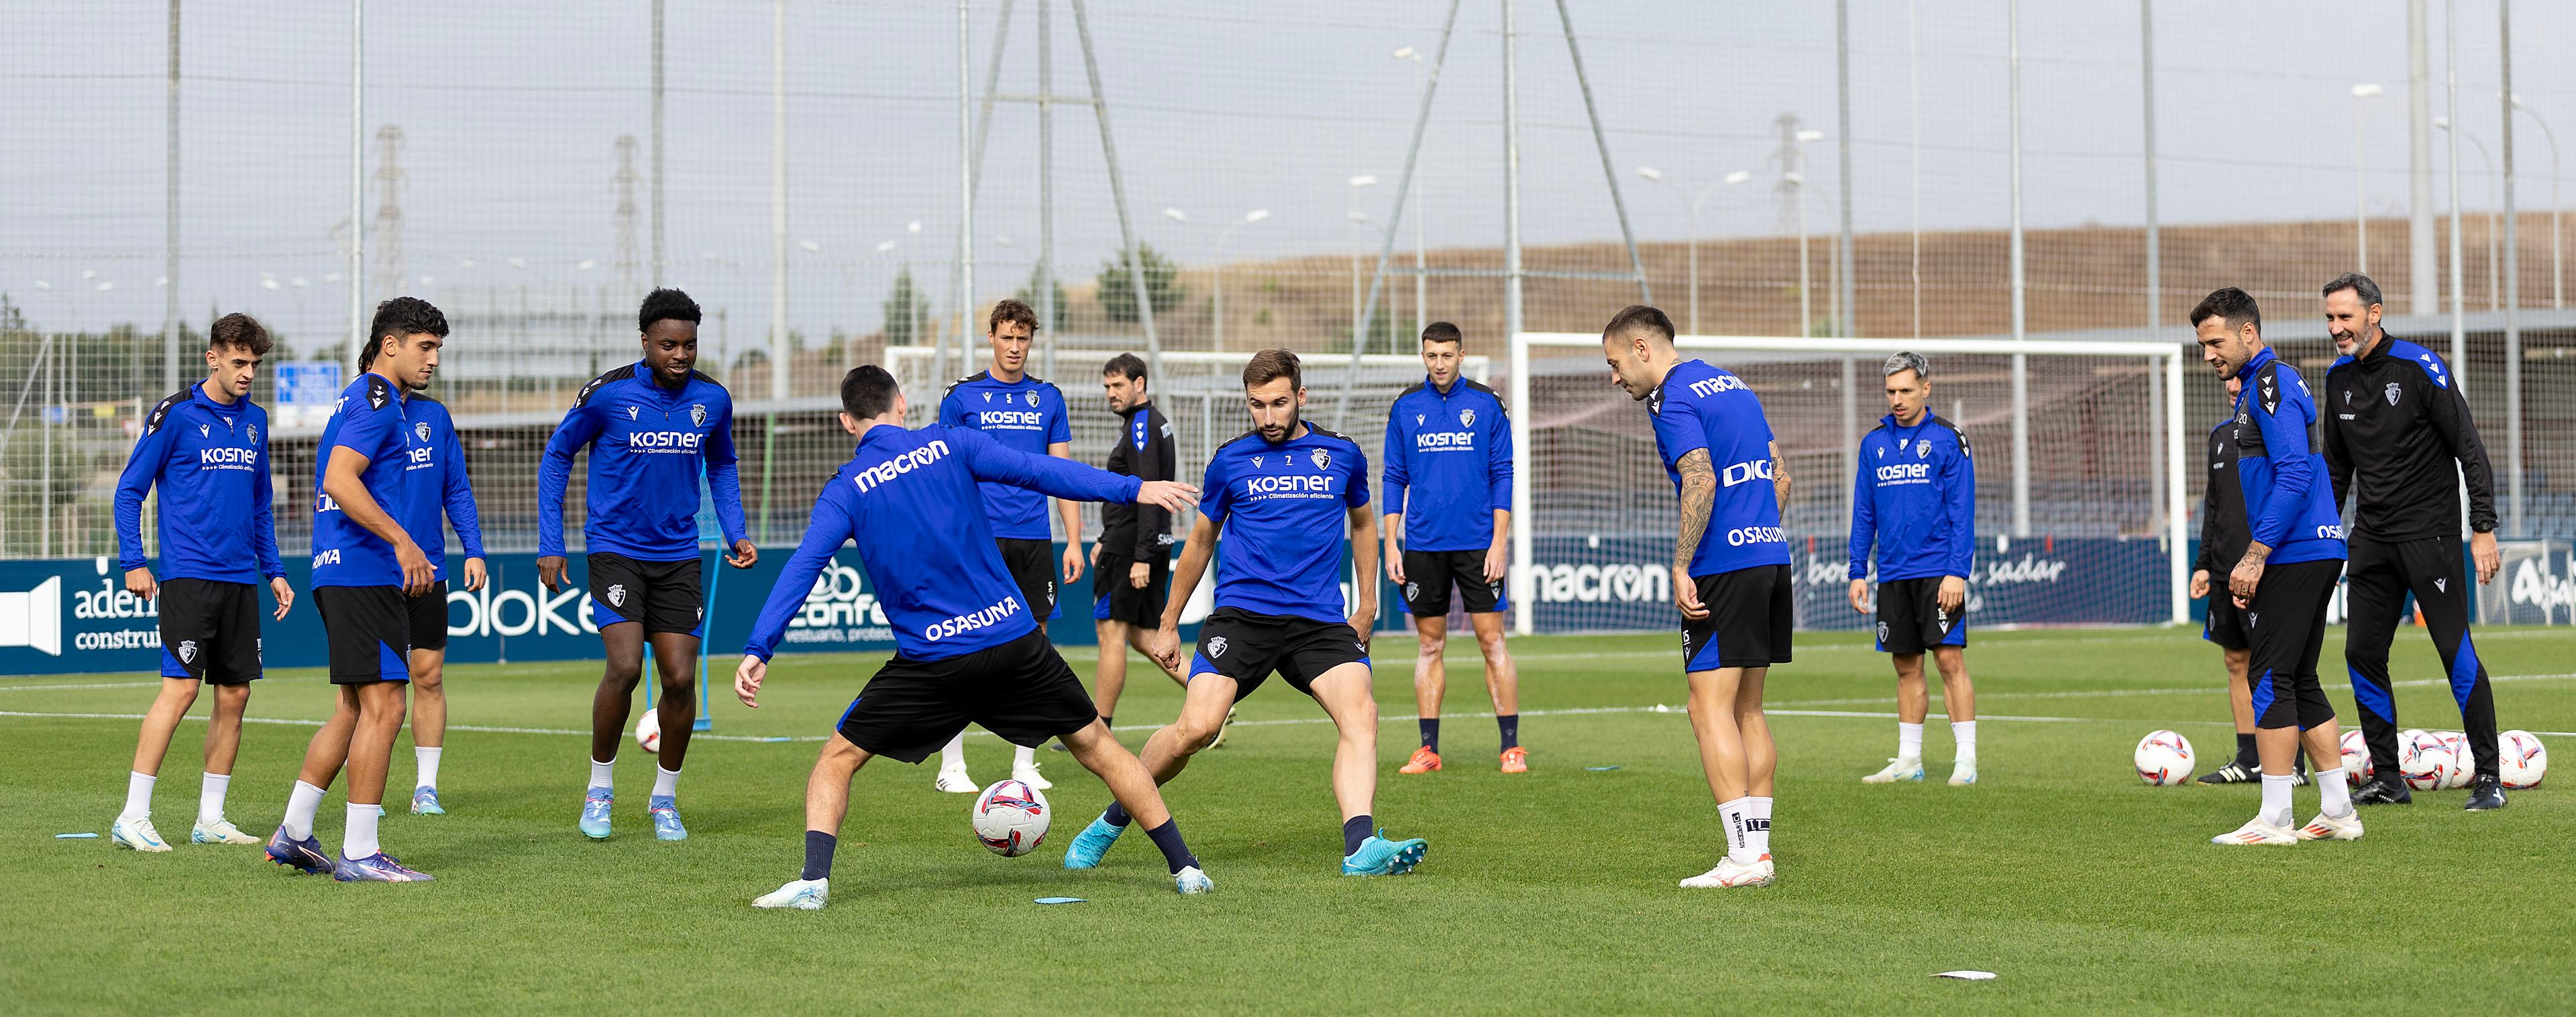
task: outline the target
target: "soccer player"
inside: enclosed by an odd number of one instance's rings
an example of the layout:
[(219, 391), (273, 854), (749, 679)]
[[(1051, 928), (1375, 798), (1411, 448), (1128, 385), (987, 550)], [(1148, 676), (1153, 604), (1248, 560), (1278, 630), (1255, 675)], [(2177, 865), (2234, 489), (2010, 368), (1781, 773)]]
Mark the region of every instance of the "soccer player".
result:
[(1505, 643), (1506, 592), (1513, 473), (1510, 427), (1506, 409), (1491, 388), (1460, 376), (1464, 336), (1455, 324), (1435, 321), (1421, 332), (1420, 351), (1428, 376), (1396, 397), (1384, 437), (1383, 481), (1386, 573), (1403, 591), (1419, 642), (1414, 674), (1421, 744), (1398, 772), (1415, 774), (1439, 770), (1440, 709), (1446, 685), (1445, 652), (1452, 587), (1456, 586), (1485, 663), (1485, 680), (1499, 727), (1501, 773), (1527, 772), (1527, 751), (1519, 744), (1517, 671)]
[(1709, 872), (1681, 881), (1683, 888), (1768, 886), (1777, 880), (1768, 849), (1777, 755), (1761, 705), (1768, 667), (1790, 661), (1793, 605), (1788, 549), (1778, 510), (1790, 483), (1764, 413), (1750, 386), (1731, 373), (1697, 360), (1680, 360), (1669, 316), (1651, 306), (1633, 305), (1617, 313), (1603, 331), (1604, 350), (1616, 384), (1648, 407), (1660, 457), (1677, 489), (1680, 508), (1672, 581), (1676, 605), (1682, 617), (1690, 716), (1707, 778), (1723, 817), (1728, 854)]
[(1898, 352), (1884, 361), (1884, 392), (1891, 413), (1861, 441), (1853, 498), (1847, 597), (1855, 611), (1870, 614), (1868, 579), (1873, 541), (1878, 549), (1877, 644), (1890, 655), (1898, 678), (1899, 755), (1863, 783), (1921, 782), (1923, 726), (1930, 706), (1922, 659), (1928, 649), (1940, 673), (1956, 752), (1950, 786), (1968, 786), (1977, 782), (1977, 748), (1973, 685), (1963, 657), (1967, 642), (1966, 579), (1972, 566), (1975, 538), (1975, 472), (1969, 440), (1955, 425), (1929, 411), (1928, 360), (1916, 352)]
[[(410, 461), (428, 452), (405, 418), (403, 393), (426, 384), (436, 368), (449, 323), (435, 306), (417, 298), (401, 297), (379, 304), (370, 326), (367, 370), (345, 389), (322, 435), (316, 464), (312, 586), (327, 636), (330, 680), (338, 692), (334, 713), (310, 741), (281, 825), (267, 844), (269, 860), (310, 874), (328, 870), (339, 881), (426, 882), (432, 878), (382, 851), (377, 832), (393, 743), (402, 726), (410, 647), (409, 598), (421, 595), (433, 585), (433, 567), (393, 512), (404, 502)], [(336, 860), (325, 854), (314, 833), (315, 816), (326, 791), (345, 766), (349, 781), (344, 839)]]
[[(1144, 652), (1166, 605), (1170, 580), (1170, 512), (1148, 502), (1130, 505), (1113, 502), (1102, 505), (1103, 532), (1090, 553), (1095, 593), (1093, 612), (1099, 647), (1095, 697), (1101, 721), (1114, 724), (1114, 710), (1124, 688), (1129, 646)], [(1109, 473), (1147, 480), (1170, 480), (1177, 469), (1172, 426), (1150, 400), (1145, 362), (1129, 352), (1111, 358), (1104, 367), (1103, 386), (1111, 410), (1122, 415), (1124, 440), (1113, 448), (1104, 467)], [(1186, 682), (1175, 669), (1164, 672), (1186, 689)]]
[[(2201, 547), (2189, 588), (2192, 598), (2207, 598), (2203, 638), (2221, 648), (2223, 664), (2228, 675), (2229, 706), (2235, 731), (2236, 755), (2228, 762), (2197, 778), (2201, 784), (2255, 783), (2260, 773), (2251, 687), (2247, 671), (2250, 649), (2244, 612), (2223, 585), (2213, 586), (2213, 577), (2222, 578), (2243, 555), (2250, 538), (2245, 534), (2242, 489), (2238, 478), (2232, 429), (2237, 425), (2233, 405), (2241, 391), (2241, 380), (2231, 377), (2224, 381), (2232, 412), (2209, 433), (2208, 478), (2201, 509), (2202, 529)], [(2306, 781), (2306, 755), (2294, 756), (2293, 786), (2303, 786)]]
[[(988, 316), (989, 369), (952, 384), (939, 406), (938, 423), (976, 429), (1010, 448), (1027, 453), (1070, 459), (1070, 427), (1063, 395), (1055, 385), (1025, 373), (1038, 322), (1036, 312), (1020, 300), (999, 300)], [(1078, 502), (1059, 499), (1054, 503), (1069, 540), (1059, 565), (1053, 558), (1046, 495), (1018, 486), (990, 482), (983, 485), (984, 511), (1006, 567), (1017, 582), (1040, 627), (1055, 614), (1061, 583), (1070, 584), (1081, 576), (1084, 563), (1078, 540), (1083, 530)], [(943, 747), (934, 787), (944, 792), (975, 793), (981, 788), (968, 776), (961, 732), (957, 739)], [(1041, 775), (1032, 750), (1022, 745), (1014, 752), (1012, 777), (1042, 790), (1052, 785)]]
[(2338, 725), (2316, 672), (2327, 605), (2344, 564), (2343, 530), (2326, 482), (2314, 398), (2299, 373), (2269, 350), (2260, 336), (2260, 310), (2251, 295), (2231, 286), (2210, 293), (2190, 313), (2204, 361), (2221, 377), (2241, 381), (2233, 425), (2228, 430), (2241, 509), (2247, 545), (2230, 569), (2227, 590), (2244, 611), (2249, 647), (2248, 670), (2261, 771), (2261, 801), (2257, 815), (2237, 830), (2212, 838), (2219, 845), (2289, 845), (2305, 840), (2358, 840), (2364, 831), (2344, 780), (2317, 779), (2322, 809), (2311, 823), (2292, 829), (2293, 761), (2303, 745), (2317, 761), (2340, 758)]
[[(1218, 572), (1214, 612), (1203, 624), (1180, 717), (1149, 738), (1142, 759), (1157, 784), (1169, 783), (1209, 741), (1229, 708), (1275, 673), (1322, 706), (1339, 731), (1331, 784), (1343, 819), (1341, 872), (1348, 877), (1410, 873), (1428, 851), (1422, 839), (1393, 840), (1374, 828), (1377, 713), (1366, 646), (1375, 617), (1376, 518), (1368, 508), (1365, 453), (1351, 440), (1299, 420), (1306, 396), (1298, 357), (1283, 348), (1253, 354), (1241, 376), (1255, 429), (1218, 447), (1206, 469), (1197, 522), (1184, 548), (1150, 654), (1167, 667), (1179, 667), (1179, 615), (1208, 566), (1222, 530), (1226, 554)], [(1114, 804), (1075, 839), (1064, 858), (1067, 869), (1092, 869), (1133, 820), (1151, 820)], [(1350, 614), (1341, 614), (1345, 528), (1354, 581)]]
[[(286, 579), (274, 535), (266, 412), (247, 398), (251, 383), (273, 342), (267, 330), (251, 317), (236, 313), (219, 318), (209, 331), (206, 380), (161, 401), (149, 415), (117, 487), (114, 512), (127, 592), (155, 604), (163, 650), (161, 687), (140, 728), (124, 807), (110, 829), (116, 845), (150, 853), (170, 850), (150, 822), (150, 801), (157, 774), (178, 724), (195, 700), (202, 682), (216, 686), (215, 707), (205, 743), (204, 769), (193, 844), (260, 844), (225, 818), (224, 807), (252, 681), (262, 677), (260, 622), (254, 589), (264, 579), (275, 601), (274, 618), (283, 620), (296, 598)], [(144, 553), (140, 524), (144, 499), (158, 486), (157, 534), (162, 570), (157, 578)]]
[(759, 908), (819, 909), (828, 903), (832, 860), (855, 772), (877, 755), (917, 764), (971, 721), (1023, 746), (1061, 737), (1079, 762), (1102, 778), (1118, 801), (1146, 821), (1181, 894), (1213, 889), (1141, 764), (1111, 736), (1073, 672), (1044, 637), (990, 536), (978, 484), (1012, 483), (1067, 499), (1155, 504), (1167, 511), (1187, 505), (1194, 489), (1169, 481), (1115, 476), (1083, 465), (1015, 451), (973, 429), (936, 425), (913, 432), (903, 428), (907, 405), (890, 373), (870, 364), (849, 371), (842, 385), (841, 425), (859, 441), (853, 458), (824, 486), (802, 540), (768, 596), (737, 670), (735, 691), (745, 706), (754, 707), (773, 651), (817, 576), (840, 546), (855, 539), (870, 584), (895, 631), (898, 649), (842, 714), (808, 778), (805, 868), (798, 878), (753, 901)]
[[(409, 598), (407, 615), (411, 641), (409, 664), (413, 697), (412, 717), (417, 773), (410, 809), (415, 814), (444, 815), (437, 789), (447, 711), (442, 671), (447, 641), (447, 559), (444, 526), (452, 522), (463, 550), (462, 585), (467, 593), (481, 590), (488, 577), (477, 513), (463, 449), (447, 409), (420, 387), (409, 391), (403, 411), (418, 445), (411, 458), (401, 501), (393, 511), (432, 565), (433, 581), (429, 591)], [(362, 368), (374, 356), (372, 346), (362, 355)]]
[(539, 579), (550, 590), (560, 589), (566, 574), (562, 508), (574, 456), (590, 445), (584, 526), (593, 616), (603, 602), (610, 611), (599, 626), (606, 668), (594, 695), (590, 771), (578, 828), (594, 840), (610, 836), (615, 760), (625, 734), (647, 641), (652, 647), (662, 691), (657, 710), (662, 734), (648, 811), (657, 840), (683, 840), (688, 836), (676, 805), (676, 789), (695, 721), (697, 697), (693, 688), (705, 607), (696, 516), (702, 474), (727, 545), (726, 565), (748, 570), (759, 557), (745, 525), (732, 434), (732, 401), (725, 387), (694, 369), (701, 310), (682, 290), (657, 288), (638, 309), (642, 360), (605, 373), (584, 386), (546, 446), (538, 476)]
[(2496, 718), (2490, 680), (2469, 633), (2468, 586), (2461, 555), (2459, 493), (2465, 486), (2477, 582), (2490, 583), (2499, 569), (2492, 473), (2468, 406), (2442, 358), (2422, 346), (2389, 337), (2381, 328), (2381, 292), (2368, 276), (2350, 272), (2323, 287), (2328, 330), (2342, 356), (2328, 369), (2326, 387), (2334, 413), (2325, 420), (2325, 453), (2336, 505), (2354, 505), (2347, 592), (2346, 661), (2376, 775), (2353, 796), (2362, 803), (2405, 804), (2412, 799), (2397, 766), (2396, 716), (2387, 656), (2407, 595), (2411, 592), (2442, 661), (2476, 763), (2466, 810), (2481, 811), (2504, 808)]

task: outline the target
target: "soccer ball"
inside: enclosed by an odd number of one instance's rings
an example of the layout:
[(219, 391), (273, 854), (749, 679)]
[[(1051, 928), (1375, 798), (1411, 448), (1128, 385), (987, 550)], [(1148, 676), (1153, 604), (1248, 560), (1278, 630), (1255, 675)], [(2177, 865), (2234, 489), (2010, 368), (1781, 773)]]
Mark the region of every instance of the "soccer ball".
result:
[(2157, 730), (2144, 737), (2138, 744), (2133, 756), (2137, 774), (2142, 781), (2151, 786), (2169, 786), (2181, 784), (2192, 778), (2194, 765), (2194, 752), (2188, 740), (2178, 733), (2170, 730)]
[(2457, 766), (2457, 758), (2450, 746), (2434, 734), (2418, 729), (2410, 729), (2400, 734), (2400, 765), (2402, 776), (2412, 789), (2422, 791), (2434, 790), (2442, 786), (2444, 780), (2452, 776)]
[(2342, 733), (2340, 744), (2340, 756), (2347, 783), (2356, 787), (2370, 780), (2375, 772), (2375, 766), (2365, 738), (2358, 730), (2348, 730)]
[(1019, 779), (999, 781), (983, 790), (972, 804), (971, 817), (975, 836), (987, 849), (1005, 857), (1016, 857), (1035, 850), (1048, 831), (1052, 815), (1042, 793)]
[(2499, 747), (2501, 754), (2501, 782), (2506, 789), (2520, 790), (2534, 788), (2540, 785), (2545, 775), (2547, 763), (2546, 749), (2538, 738), (2526, 731), (2512, 730), (2499, 735)]
[(634, 736), (645, 752), (658, 754), (658, 748), (661, 738), (661, 729), (657, 710), (647, 708), (636, 724)]
[(2452, 751), (2454, 763), (2453, 773), (2440, 785), (2439, 789), (2455, 789), (2467, 786), (2475, 775), (2475, 755), (2472, 747), (2464, 733), (2453, 731), (2435, 732)]

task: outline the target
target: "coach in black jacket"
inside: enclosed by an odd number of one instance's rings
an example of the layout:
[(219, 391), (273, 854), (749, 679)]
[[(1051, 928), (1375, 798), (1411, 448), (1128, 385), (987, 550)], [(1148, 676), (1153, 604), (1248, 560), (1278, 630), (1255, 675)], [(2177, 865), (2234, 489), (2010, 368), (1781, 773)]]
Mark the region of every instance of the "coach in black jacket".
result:
[(2381, 291), (2368, 276), (2349, 272), (2323, 287), (2329, 332), (2343, 356), (2329, 370), (2318, 401), (2326, 406), (2323, 443), (2338, 506), (2353, 506), (2347, 575), (2347, 664), (2375, 769), (2373, 781), (2353, 794), (2358, 803), (2406, 803), (2411, 797), (2398, 767), (2397, 727), (2387, 657), (2407, 593), (2412, 592), (2442, 659), (2476, 762), (2467, 810), (2503, 808), (2496, 718), (2488, 675), (2476, 652), (2468, 627), (2468, 590), (2459, 541), (2458, 485), (2465, 480), (2478, 582), (2488, 583), (2499, 569), (2492, 476), (2470, 412), (2443, 358), (2422, 346), (2395, 339), (2381, 330)]

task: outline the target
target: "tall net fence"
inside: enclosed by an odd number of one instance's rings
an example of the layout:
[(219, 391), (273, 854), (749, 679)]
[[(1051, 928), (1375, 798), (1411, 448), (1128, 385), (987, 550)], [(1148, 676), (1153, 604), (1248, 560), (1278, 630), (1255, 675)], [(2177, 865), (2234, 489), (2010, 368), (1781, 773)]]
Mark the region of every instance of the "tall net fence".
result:
[[(0, 141), (13, 156), (0, 166), (0, 558), (108, 554), (114, 477), (153, 402), (199, 377), (202, 335), (223, 312), (257, 314), (282, 340), (252, 393), (277, 416), (278, 517), (287, 549), (302, 548), (319, 409), (346, 379), (355, 321), (378, 299), (412, 293), (446, 308), (456, 330), (432, 389), (462, 425), (495, 549), (532, 547), (534, 461), (580, 383), (635, 356), (633, 307), (655, 284), (683, 287), (706, 305), (701, 368), (733, 389), (754, 526), (772, 545), (794, 539), (812, 494), (848, 450), (828, 411), (835, 378), (854, 362), (926, 363), (906, 384), (938, 386), (981, 363), (979, 316), (999, 297), (1024, 296), (1049, 316), (1035, 369), (1083, 399), (1108, 349), (1230, 355), (1283, 345), (1330, 364), (1354, 348), (1404, 356), (1423, 321), (1457, 321), (1476, 355), (1506, 354), (1505, 92), (1516, 98), (1525, 330), (1592, 331), (1621, 305), (1650, 297), (1692, 333), (1997, 337), (2011, 334), (2010, 221), (2026, 223), (2027, 335), (2183, 340), (2185, 310), (2210, 288), (2241, 285), (2266, 302), (2273, 337), (2314, 374), (2326, 361), (2316, 285), (2358, 267), (2386, 288), (2396, 334), (2447, 351), (2453, 242), (2467, 333), (2458, 371), (2514, 504), (2508, 535), (2576, 538), (2576, 337), (2553, 125), (2576, 112), (2576, 63), (2546, 59), (2546, 42), (2576, 35), (2576, 7), (2519, 4), (2508, 116), (2493, 9), (2464, 5), (2454, 40), (2434, 5), (2423, 188), (2412, 170), (2405, 18), (2396, 4), (2340, 18), (2209, 1), (1955, 6), (1856, 0), (1839, 35), (1832, 5), (1517, 3), (1508, 75), (1502, 0), (1221, 7), (987, 0), (958, 5), (884, 0), (605, 0), (558, 5), (106, 0), (0, 10)], [(2116, 414), (2078, 415), (2072, 391), (2047, 400), (2035, 441), (2127, 446)], [(2058, 512), (2111, 494), (2057, 494), (2034, 474), (2034, 529), (2140, 530), (2155, 521)], [(1241, 420), (1176, 373), (1162, 395), (1179, 428), (1222, 440)], [(1371, 427), (1407, 369), (1368, 375), (1344, 428)], [(2196, 372), (2187, 383), (2187, 431), (2215, 421), (2221, 396)], [(1840, 448), (1843, 421), (1820, 418), (1812, 458)], [(2015, 38), (2022, 185), (2012, 188)], [(1097, 462), (1106, 432), (1082, 431), (1074, 452)], [(2439, 87), (2457, 51), (2457, 110)], [(1838, 361), (1794, 379), (1840, 384)]]

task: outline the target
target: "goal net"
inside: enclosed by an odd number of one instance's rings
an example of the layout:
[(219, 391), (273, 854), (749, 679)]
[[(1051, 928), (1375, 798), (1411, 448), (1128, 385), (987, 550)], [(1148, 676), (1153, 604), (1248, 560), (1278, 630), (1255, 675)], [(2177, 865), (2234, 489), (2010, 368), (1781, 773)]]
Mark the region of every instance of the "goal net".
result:
[[(1782, 517), (1790, 538), (1800, 629), (1858, 629), (1874, 622), (1846, 602), (1850, 517), (1859, 442), (1886, 414), (1881, 366), (1888, 354), (1907, 348), (1930, 358), (1932, 412), (1955, 423), (1969, 438), (1976, 475), (1976, 548), (1966, 607), (1976, 625), (2138, 624), (2188, 620), (2187, 584), (2201, 492), (2196, 441), (2224, 412), (2224, 392), (2203, 373), (2182, 377), (2182, 344), (2135, 341), (1932, 339), (1916, 340), (1685, 336), (1676, 340), (1682, 353), (1741, 375), (1759, 396), (1793, 483)], [(1677, 505), (1644, 408), (1611, 383), (1597, 334), (1523, 333), (1512, 342), (1509, 387), (1516, 431), (1515, 622), (1521, 632), (1671, 630), (1675, 625), (1670, 573)], [(2207, 388), (2190, 401), (2200, 411), (2185, 413), (2185, 387)]]

